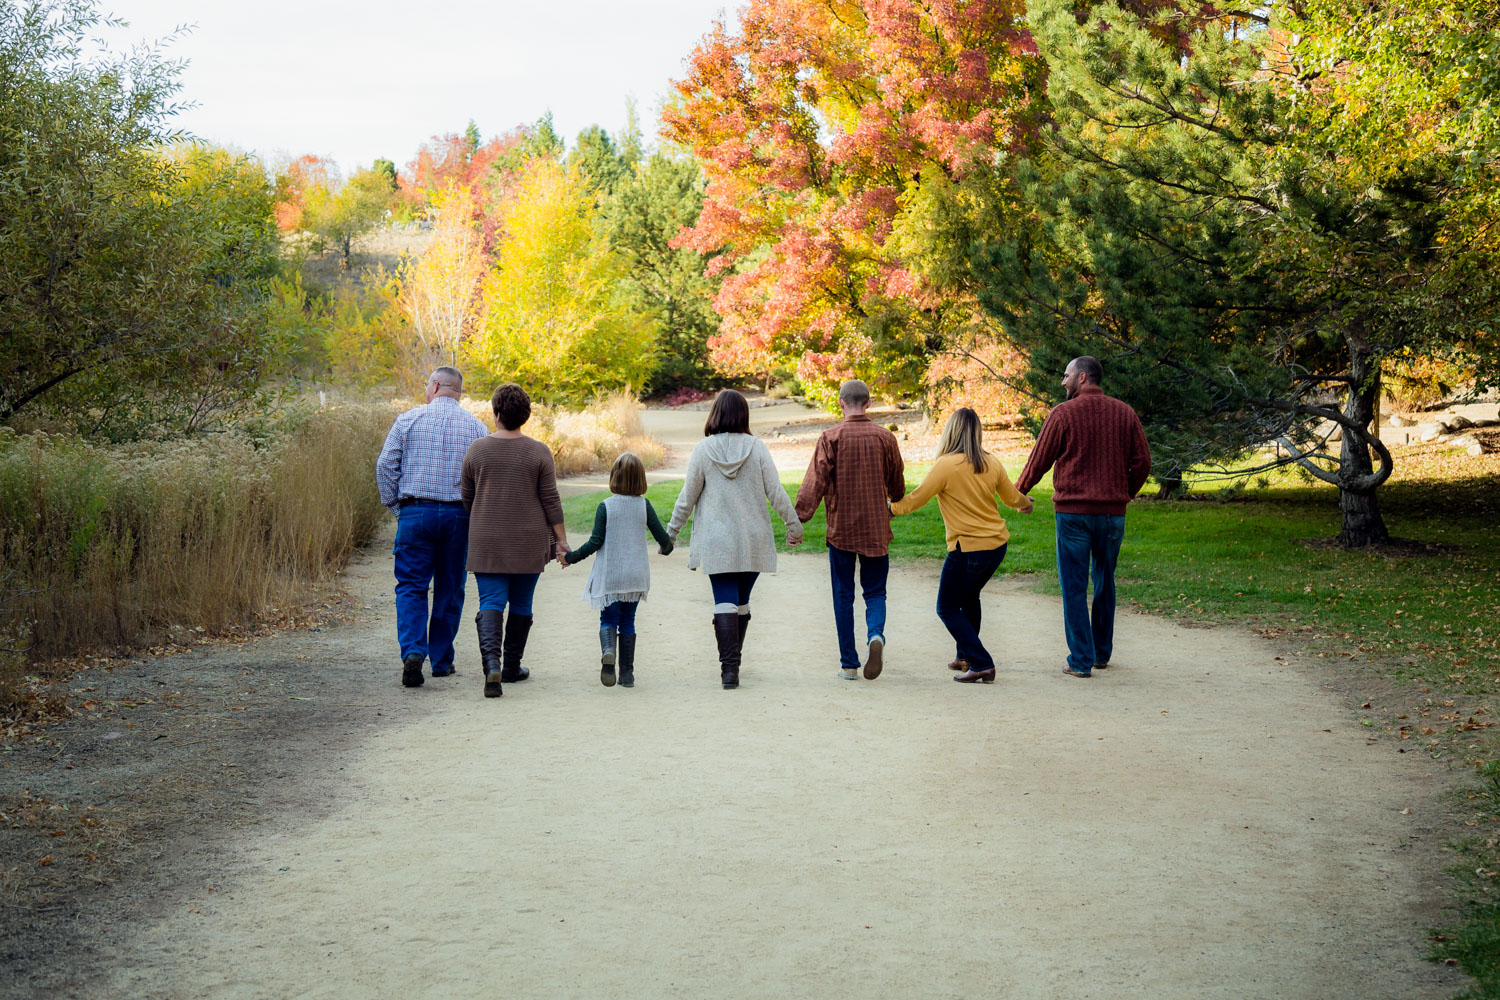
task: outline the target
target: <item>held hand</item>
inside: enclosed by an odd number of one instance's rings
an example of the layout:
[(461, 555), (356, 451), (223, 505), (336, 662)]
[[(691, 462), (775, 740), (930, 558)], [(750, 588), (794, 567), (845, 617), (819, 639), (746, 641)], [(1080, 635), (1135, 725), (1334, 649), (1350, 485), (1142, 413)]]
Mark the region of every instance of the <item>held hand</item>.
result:
[(1029, 497), (1023, 497), (1024, 505), (1018, 509), (1021, 514), (1025, 515), (1029, 515), (1033, 512), (1034, 506), (1034, 500)]
[(790, 547), (798, 545), (802, 542), (804, 534), (800, 523), (794, 526), (788, 527), (786, 535), (786, 544)]

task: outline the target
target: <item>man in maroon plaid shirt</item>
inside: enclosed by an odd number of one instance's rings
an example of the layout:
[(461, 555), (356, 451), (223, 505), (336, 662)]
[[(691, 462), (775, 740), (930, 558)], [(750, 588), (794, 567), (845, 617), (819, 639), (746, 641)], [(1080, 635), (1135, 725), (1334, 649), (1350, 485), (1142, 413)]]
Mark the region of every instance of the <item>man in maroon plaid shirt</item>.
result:
[(888, 504), (905, 496), (904, 464), (896, 438), (865, 415), (871, 396), (865, 382), (851, 379), (840, 388), (839, 403), (845, 421), (821, 434), (796, 499), (796, 512), (802, 523), (811, 519), (822, 501), (826, 507), (827, 540), (836, 629), (840, 646), (841, 678), (857, 679), (860, 666), (854, 639), (853, 615), (855, 566), (858, 561), (866, 614), (868, 653), (863, 675), (868, 679), (877, 678), (882, 670), (890, 541), (892, 537)]

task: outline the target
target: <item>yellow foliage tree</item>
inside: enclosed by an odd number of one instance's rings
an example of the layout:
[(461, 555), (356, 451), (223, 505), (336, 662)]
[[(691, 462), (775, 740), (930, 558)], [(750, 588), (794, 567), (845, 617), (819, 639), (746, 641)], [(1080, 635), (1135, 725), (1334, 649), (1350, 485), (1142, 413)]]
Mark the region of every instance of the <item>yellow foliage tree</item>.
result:
[(504, 234), (496, 250), (497, 265), (485, 282), (483, 333), (473, 351), (473, 360), (497, 380), (517, 382), (542, 399), (576, 402), (609, 390), (642, 386), (656, 366), (657, 320), (633, 306), (625, 284), (626, 264), (595, 225), (593, 197), (577, 173), (547, 160), (533, 160), (500, 208)]
[(417, 258), (404, 261), (398, 275), (398, 303), (407, 318), (420, 355), (437, 364), (455, 364), (463, 346), (481, 326), (483, 300), (482, 289), (489, 262), (484, 251), (482, 236), (473, 217), (470, 188), (452, 185), (433, 197), (437, 217), (432, 244)]

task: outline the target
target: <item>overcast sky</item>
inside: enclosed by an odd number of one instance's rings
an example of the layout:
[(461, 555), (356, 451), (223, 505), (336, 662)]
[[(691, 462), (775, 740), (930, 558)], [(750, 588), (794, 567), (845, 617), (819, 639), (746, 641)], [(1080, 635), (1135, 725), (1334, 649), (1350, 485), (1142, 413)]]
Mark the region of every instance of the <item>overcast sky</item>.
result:
[(615, 134), (625, 123), (626, 97), (635, 97), (650, 141), (657, 106), (673, 79), (683, 76), (683, 61), (720, 11), (736, 9), (736, 0), (606, 0), (470, 2), (466, 0), (300, 0), (101, 0), (101, 8), (131, 23), (125, 32), (106, 35), (112, 49), (169, 35), (178, 24), (197, 26), (166, 49), (168, 57), (188, 59), (182, 97), (199, 105), (180, 116), (177, 123), (210, 142), (259, 153), (268, 160), (311, 153), (332, 156), (346, 174), (380, 156), (404, 166), (431, 134), (462, 131), (472, 117), (487, 138), (552, 111), (557, 129), (570, 143), (587, 125), (598, 124)]

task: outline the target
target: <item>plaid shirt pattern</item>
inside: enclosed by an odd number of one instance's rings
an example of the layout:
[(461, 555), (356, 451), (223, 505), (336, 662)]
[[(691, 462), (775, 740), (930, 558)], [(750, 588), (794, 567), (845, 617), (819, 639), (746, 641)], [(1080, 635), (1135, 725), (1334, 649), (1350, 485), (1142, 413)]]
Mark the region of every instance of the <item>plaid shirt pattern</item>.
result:
[(812, 517), (821, 501), (826, 503), (827, 543), (837, 548), (867, 556), (887, 556), (892, 535), (888, 504), (905, 496), (904, 463), (895, 436), (863, 415), (851, 416), (821, 435), (796, 499), (796, 515), (804, 522)]
[(395, 512), (400, 498), (409, 497), (448, 501), (461, 501), (461, 476), (463, 463), (469, 444), (489, 434), (485, 425), (461, 407), (456, 399), (440, 396), (426, 404), (398, 415), (386, 439), (375, 469), (381, 504)]

